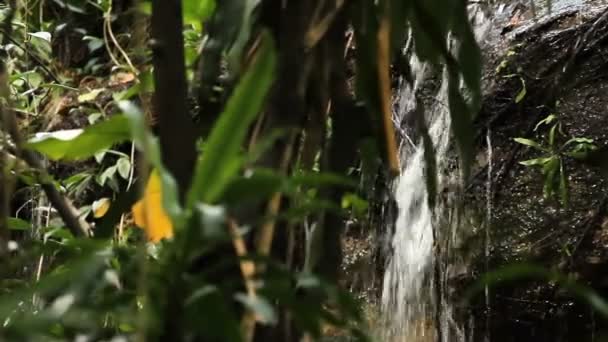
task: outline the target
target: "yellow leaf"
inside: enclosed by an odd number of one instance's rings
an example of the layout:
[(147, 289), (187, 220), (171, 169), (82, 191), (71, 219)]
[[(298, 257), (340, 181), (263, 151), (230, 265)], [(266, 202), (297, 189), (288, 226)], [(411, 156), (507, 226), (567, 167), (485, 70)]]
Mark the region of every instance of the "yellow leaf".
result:
[(162, 205), (162, 191), (160, 179), (157, 171), (153, 170), (150, 175), (148, 182), (145, 189), (143, 198), (133, 205), (132, 211), (136, 225), (144, 230), (148, 239), (153, 242), (158, 242), (164, 238), (171, 238), (173, 235), (173, 227), (171, 222)]
[(102, 198), (92, 203), (92, 209), (94, 218), (100, 218), (104, 216), (108, 211), (111, 203), (109, 198)]

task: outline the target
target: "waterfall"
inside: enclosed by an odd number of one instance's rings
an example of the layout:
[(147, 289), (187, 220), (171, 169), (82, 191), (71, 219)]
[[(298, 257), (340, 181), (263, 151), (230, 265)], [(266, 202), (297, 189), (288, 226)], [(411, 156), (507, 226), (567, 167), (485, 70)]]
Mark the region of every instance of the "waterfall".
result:
[[(436, 218), (447, 214), (449, 210), (439, 205), (434, 208), (429, 208), (425, 174), (424, 148), (422, 142), (411, 138), (407, 128), (401, 131), (403, 137), (400, 152), (402, 171), (394, 183), (394, 194), (399, 211), (389, 248), (390, 252), (383, 280), (381, 307), (383, 322), (382, 330), (379, 334), (382, 341), (393, 342), (407, 342), (434, 341), (441, 337), (445, 342), (464, 341), (464, 335), (451, 317), (451, 309), (445, 298), (443, 286), (437, 285), (445, 281), (445, 267), (441, 267), (441, 261), (436, 258), (436, 242), (443, 238), (453, 239), (452, 234), (447, 237), (443, 236), (444, 229), (439, 229)], [(436, 94), (432, 103), (425, 106), (425, 117), (430, 136), (434, 144), (438, 175), (438, 189), (445, 188), (450, 181), (448, 177), (444, 176), (448, 161), (447, 153), (450, 143), (450, 118), (447, 102), (447, 76), (444, 72)], [(431, 75), (431, 67), (421, 62), (414, 55), (409, 59), (414, 81), (411, 85), (403, 81), (397, 94), (395, 122), (409, 122), (408, 116), (415, 115), (418, 91)], [(489, 24), (479, 6), (470, 7), (470, 15), (479, 41), (488, 30)]]

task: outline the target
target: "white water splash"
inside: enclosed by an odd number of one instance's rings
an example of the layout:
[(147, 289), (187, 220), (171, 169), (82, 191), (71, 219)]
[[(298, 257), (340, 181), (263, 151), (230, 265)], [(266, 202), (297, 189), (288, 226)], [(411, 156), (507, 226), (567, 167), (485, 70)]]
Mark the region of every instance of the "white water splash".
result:
[[(434, 247), (437, 231), (434, 227), (434, 215), (441, 215), (442, 208), (431, 209), (428, 204), (428, 195), (425, 174), (424, 146), (420, 141), (415, 144), (405, 135), (401, 150), (402, 172), (395, 182), (395, 198), (400, 209), (390, 247), (392, 253), (389, 257), (387, 267), (384, 275), (381, 307), (385, 324), (380, 335), (383, 341), (405, 342), (436, 341), (437, 326), (441, 332), (444, 342), (464, 341), (464, 334), (457, 329), (452, 339), (447, 332), (454, 323), (450, 316), (451, 308), (441, 297), (441, 308), (437, 308), (437, 300), (434, 287)], [(447, 162), (446, 153), (450, 143), (450, 118), (447, 103), (447, 78), (445, 74), (432, 105), (425, 108), (427, 125), (431, 139), (434, 145), (438, 172), (438, 189), (442, 189), (447, 180), (441, 176)], [(428, 67), (413, 56), (410, 61), (414, 82), (412, 86), (404, 82), (399, 94), (396, 122), (401, 122), (409, 115), (413, 115), (416, 105), (416, 92), (428, 76)], [(490, 26), (480, 10), (472, 14), (476, 34), (479, 39), (484, 36)], [(441, 316), (441, 322), (434, 321)]]

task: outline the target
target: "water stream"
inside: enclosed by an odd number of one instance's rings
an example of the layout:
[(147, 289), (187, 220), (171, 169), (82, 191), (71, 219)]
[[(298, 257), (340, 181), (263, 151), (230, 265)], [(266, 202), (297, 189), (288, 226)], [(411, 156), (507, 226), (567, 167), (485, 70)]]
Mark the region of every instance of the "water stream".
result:
[[(444, 228), (439, 229), (436, 218), (446, 214), (449, 209), (441, 206), (430, 208), (428, 202), (428, 195), (425, 178), (424, 148), (421, 142), (415, 142), (406, 136), (400, 150), (402, 166), (401, 174), (394, 183), (394, 193), (399, 211), (390, 247), (391, 253), (384, 276), (381, 303), (384, 321), (381, 339), (388, 342), (403, 342), (434, 341), (441, 337), (442, 341), (449, 342), (466, 340), (464, 334), (451, 318), (451, 309), (438, 286), (442, 287), (435, 277), (444, 277), (443, 272), (435, 272), (442, 267), (436, 257), (435, 243), (438, 239), (453, 238)], [(429, 134), (434, 144), (439, 176), (438, 181), (439, 189), (443, 188), (450, 180), (441, 173), (447, 166), (447, 152), (450, 142), (450, 118), (447, 103), (447, 81), (445, 71), (431, 106), (426, 106), (425, 113)], [(396, 115), (395, 122), (403, 122), (410, 115), (415, 115), (417, 91), (431, 75), (430, 66), (421, 63), (415, 55), (411, 57), (410, 63), (414, 79), (413, 86), (404, 81), (397, 95)], [(487, 31), (489, 23), (482, 11), (473, 7), (471, 14), (477, 36), (481, 40)]]

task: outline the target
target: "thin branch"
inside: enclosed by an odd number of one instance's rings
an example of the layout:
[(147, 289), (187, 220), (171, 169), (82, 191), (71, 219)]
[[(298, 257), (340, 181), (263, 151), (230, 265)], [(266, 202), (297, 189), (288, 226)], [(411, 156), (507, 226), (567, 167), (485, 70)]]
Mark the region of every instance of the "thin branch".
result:
[(11, 43), (16, 46), (23, 51), (51, 78), (54, 82), (58, 84), (63, 84), (58, 78), (44, 63), (39, 57), (28, 48), (21, 43), (17, 41), (17, 40), (10, 36), (11, 32), (6, 30), (6, 28), (0, 28), (0, 32), (3, 36), (3, 40)]
[[(89, 225), (83, 218), (79, 218), (79, 213), (71, 201), (57, 190), (38, 155), (32, 151), (23, 148), (24, 143), (13, 111), (0, 105), (0, 116), (3, 127), (13, 141), (15, 148), (15, 155), (21, 157), (28, 165), (34, 169), (39, 176), (39, 181), (42, 188), (53, 206), (58, 212), (69, 230), (71, 231), (74, 236), (90, 236), (92, 231)], [(8, 102), (8, 86), (6, 82), (2, 82), (0, 91)]]

